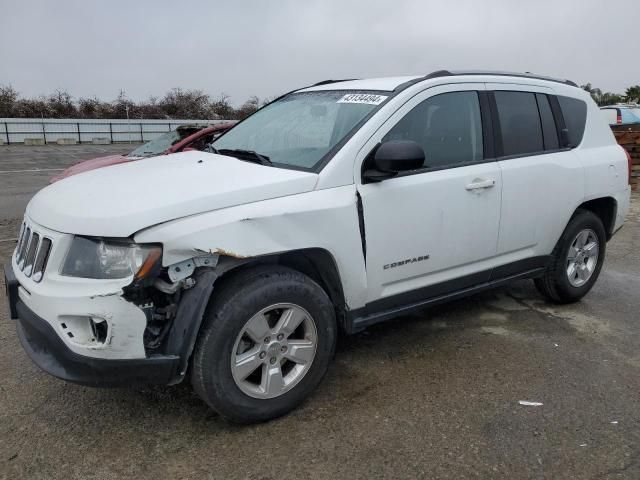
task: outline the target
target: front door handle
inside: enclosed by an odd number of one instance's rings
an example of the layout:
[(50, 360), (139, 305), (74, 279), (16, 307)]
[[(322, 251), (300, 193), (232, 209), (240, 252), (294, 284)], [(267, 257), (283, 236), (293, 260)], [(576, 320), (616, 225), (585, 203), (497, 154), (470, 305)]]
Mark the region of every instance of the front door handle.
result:
[(486, 189), (494, 187), (496, 183), (494, 179), (480, 178), (476, 178), (470, 183), (465, 186), (466, 190), (471, 190)]

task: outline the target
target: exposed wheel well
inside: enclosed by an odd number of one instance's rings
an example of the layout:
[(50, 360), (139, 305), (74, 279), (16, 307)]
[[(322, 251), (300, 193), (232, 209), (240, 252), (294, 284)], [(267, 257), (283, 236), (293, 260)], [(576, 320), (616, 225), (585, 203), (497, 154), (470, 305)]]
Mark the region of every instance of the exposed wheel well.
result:
[[(224, 282), (236, 273), (241, 270), (267, 264), (282, 265), (305, 274), (321, 286), (329, 296), (335, 307), (338, 324), (343, 329), (345, 319), (346, 303), (343, 289), (336, 263), (333, 257), (328, 251), (318, 248), (310, 248), (277, 254), (235, 261), (227, 265), (223, 273), (215, 283)], [(213, 294), (215, 296), (215, 287)]]
[(600, 218), (604, 226), (606, 234), (608, 240), (612, 237), (615, 224), (615, 220), (617, 211), (617, 203), (615, 199), (611, 197), (605, 197), (601, 198), (595, 199), (583, 203), (577, 208), (591, 211)]

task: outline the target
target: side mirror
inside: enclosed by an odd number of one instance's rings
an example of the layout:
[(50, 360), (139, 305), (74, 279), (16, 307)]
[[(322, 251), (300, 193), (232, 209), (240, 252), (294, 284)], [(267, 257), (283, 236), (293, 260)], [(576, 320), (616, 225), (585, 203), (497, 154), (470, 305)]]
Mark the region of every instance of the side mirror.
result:
[(363, 172), (363, 179), (367, 182), (378, 182), (395, 176), (402, 171), (414, 170), (422, 167), (425, 160), (425, 154), (421, 146), (417, 143), (413, 141), (403, 140), (393, 140), (381, 143), (373, 153), (373, 158), (368, 160), (369, 168)]

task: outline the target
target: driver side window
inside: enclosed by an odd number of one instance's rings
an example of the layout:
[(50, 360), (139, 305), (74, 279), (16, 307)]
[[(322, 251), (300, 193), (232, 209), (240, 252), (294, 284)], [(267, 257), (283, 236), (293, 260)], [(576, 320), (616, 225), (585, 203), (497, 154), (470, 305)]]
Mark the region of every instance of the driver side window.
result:
[(478, 95), (476, 91), (457, 92), (445, 93), (431, 97), (417, 105), (386, 134), (382, 141), (397, 140), (411, 140), (417, 142), (423, 149), (425, 153), (424, 168), (434, 168), (453, 167), (464, 164), (477, 162), (483, 160), (483, 145), (481, 116)]

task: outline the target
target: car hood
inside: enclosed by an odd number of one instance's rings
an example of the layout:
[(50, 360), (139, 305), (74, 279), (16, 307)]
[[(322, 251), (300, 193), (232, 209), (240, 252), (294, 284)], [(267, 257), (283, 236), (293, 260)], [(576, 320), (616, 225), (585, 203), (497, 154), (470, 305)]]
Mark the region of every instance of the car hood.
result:
[(225, 156), (197, 151), (190, 151), (114, 165), (108, 168), (90, 171), (67, 178), (48, 186), (36, 194), (27, 207), (26, 215), (37, 224), (60, 232), (94, 236), (127, 237), (144, 228), (178, 218), (232, 206), (311, 191), (317, 183), (318, 174), (260, 165)]
[(120, 155), (112, 155), (83, 161), (82, 161), (67, 168), (58, 174), (51, 178), (50, 183), (54, 183), (65, 178), (84, 172), (112, 165), (123, 163), (132, 160), (132, 158)]

